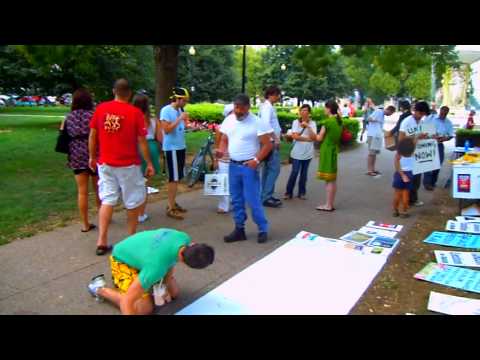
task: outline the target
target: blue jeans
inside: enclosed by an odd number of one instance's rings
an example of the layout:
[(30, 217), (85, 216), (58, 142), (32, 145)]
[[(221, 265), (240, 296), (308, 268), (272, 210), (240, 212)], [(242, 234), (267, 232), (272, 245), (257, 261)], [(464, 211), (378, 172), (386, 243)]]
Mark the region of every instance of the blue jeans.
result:
[(276, 181), (280, 173), (281, 166), (280, 159), (280, 151), (274, 148), (271, 153), (268, 159), (265, 161), (262, 174), (262, 198), (261, 196), (262, 203), (267, 200), (271, 199), (274, 194), (275, 186)]
[[(430, 186), (435, 187), (439, 177), (440, 169), (438, 169), (424, 174), (423, 183), (424, 186)], [(444, 144), (439, 142), (438, 147), (439, 151), (440, 163), (442, 165), (444, 161)]]
[(245, 207), (245, 202), (249, 205), (254, 222), (256, 223), (260, 232), (268, 232), (269, 223), (266, 218), (260, 195), (260, 181), (259, 172), (241, 164), (230, 163), (229, 170), (229, 185), (233, 208), (233, 216), (236, 228), (244, 228), (245, 222), (248, 219)]
[(300, 173), (299, 185), (299, 189), (298, 196), (302, 196), (306, 195), (306, 186), (308, 170), (311, 159), (306, 160), (302, 160), (292, 159), (292, 168), (290, 176), (287, 185), (286, 194), (293, 196), (294, 187), (299, 173)]

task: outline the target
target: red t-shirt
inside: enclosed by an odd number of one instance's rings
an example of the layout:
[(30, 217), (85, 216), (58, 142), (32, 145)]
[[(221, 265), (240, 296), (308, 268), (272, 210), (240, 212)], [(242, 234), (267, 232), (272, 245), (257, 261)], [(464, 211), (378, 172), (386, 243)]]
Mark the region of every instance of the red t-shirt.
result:
[(90, 128), (96, 129), (99, 152), (98, 163), (105, 164), (116, 167), (122, 167), (141, 164), (141, 160), (138, 149), (138, 136), (146, 136), (147, 132), (144, 115), (139, 109), (128, 103), (119, 102), (115, 101), (104, 102), (97, 107), (90, 123)]

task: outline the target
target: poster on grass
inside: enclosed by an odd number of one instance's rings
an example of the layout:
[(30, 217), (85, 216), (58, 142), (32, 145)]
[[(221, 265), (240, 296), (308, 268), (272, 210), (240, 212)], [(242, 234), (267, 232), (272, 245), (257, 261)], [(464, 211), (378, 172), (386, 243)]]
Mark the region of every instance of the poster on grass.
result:
[(468, 222), (458, 221), (448, 220), (446, 226), (446, 230), (456, 232), (468, 233), (473, 234), (480, 234), (480, 223), (474, 222)]
[(369, 221), (366, 225), (367, 227), (371, 227), (386, 230), (399, 232), (403, 229), (403, 225), (397, 225), (384, 223), (378, 222), (371, 220), (373, 221)]
[(467, 234), (463, 233), (436, 232), (435, 232), (434, 232), (423, 241), (426, 243), (444, 246), (463, 248), (470, 249), (480, 249), (480, 235)]
[(438, 149), (438, 144), (436, 140), (432, 139), (426, 139), (422, 140), (418, 140), (415, 150), (414, 157), (415, 160), (413, 172), (414, 175), (432, 171), (440, 169), (440, 157)]
[(413, 276), (417, 279), (453, 288), (478, 293), (480, 294), (480, 271), (441, 264), (434, 263), (430, 263), (418, 273)]
[(480, 267), (480, 252), (463, 252), (445, 251), (441, 251), (435, 250), (434, 253), (438, 264), (442, 264), (455, 266), (476, 267)]
[(480, 300), (476, 299), (471, 299), (469, 298), (454, 296), (435, 292), (431, 291), (428, 304), (428, 310), (439, 313), (450, 315), (480, 315)]

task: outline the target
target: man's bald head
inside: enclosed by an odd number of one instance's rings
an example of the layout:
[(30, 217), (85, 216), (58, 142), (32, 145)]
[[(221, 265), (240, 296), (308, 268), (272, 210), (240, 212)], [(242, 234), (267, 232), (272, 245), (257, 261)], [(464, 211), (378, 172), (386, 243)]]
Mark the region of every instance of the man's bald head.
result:
[(129, 100), (132, 94), (132, 92), (128, 80), (124, 79), (119, 79), (115, 81), (113, 89), (113, 92), (116, 97), (127, 101)]

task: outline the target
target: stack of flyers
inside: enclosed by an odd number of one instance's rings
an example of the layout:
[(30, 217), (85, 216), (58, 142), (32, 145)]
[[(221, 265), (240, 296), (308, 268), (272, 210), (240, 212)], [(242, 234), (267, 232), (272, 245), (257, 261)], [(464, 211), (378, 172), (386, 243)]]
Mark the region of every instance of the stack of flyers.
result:
[(469, 223), (469, 222), (476, 223), (480, 223), (480, 217), (470, 216), (457, 216), (456, 219), (456, 221), (460, 222), (464, 222)]
[(380, 222), (370, 221), (365, 225), (368, 227), (378, 228), (379, 229), (392, 231), (399, 232), (403, 229), (403, 225), (397, 225), (382, 223)]
[(480, 234), (480, 223), (474, 222), (464, 222), (449, 220), (446, 226), (446, 230), (455, 232), (459, 232), (476, 234)]
[(379, 236), (391, 238), (395, 238), (395, 237), (398, 233), (395, 231), (385, 230), (377, 228), (369, 227), (370, 226), (365, 226), (358, 230), (358, 232), (368, 235), (377, 236)]

